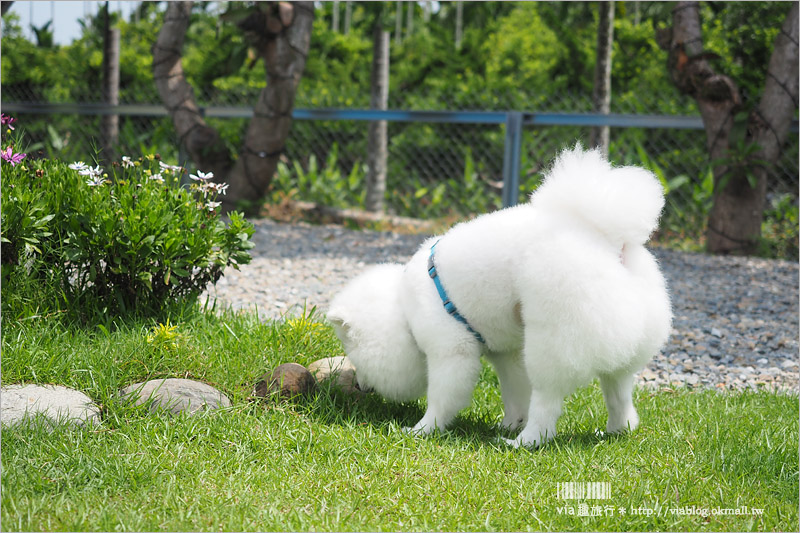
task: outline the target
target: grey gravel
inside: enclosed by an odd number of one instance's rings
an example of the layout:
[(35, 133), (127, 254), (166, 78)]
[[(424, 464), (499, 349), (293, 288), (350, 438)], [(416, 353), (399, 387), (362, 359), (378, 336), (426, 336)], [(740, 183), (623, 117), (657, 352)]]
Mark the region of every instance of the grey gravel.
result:
[[(656, 248), (652, 251), (658, 259), (670, 286), (674, 315), (673, 330), (668, 344), (639, 376), (639, 384), (655, 387), (678, 385), (706, 388), (798, 390), (798, 263), (745, 257), (723, 257)], [(214, 287), (209, 287), (206, 296), (224, 306), (255, 309), (264, 320), (294, 316), (316, 307), (321, 317), (335, 293), (368, 265), (384, 262), (406, 262), (427, 236), (387, 232), (355, 231), (336, 225), (284, 224), (265, 219), (252, 220), (255, 226), (253, 260), (239, 271), (230, 268)]]

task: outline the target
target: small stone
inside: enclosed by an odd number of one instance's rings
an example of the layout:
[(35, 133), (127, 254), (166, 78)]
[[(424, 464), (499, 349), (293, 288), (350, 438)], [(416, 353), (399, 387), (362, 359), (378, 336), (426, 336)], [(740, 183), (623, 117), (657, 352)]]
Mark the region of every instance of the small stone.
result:
[(761, 358), (757, 360), (757, 363), (762, 366), (766, 366), (769, 362), (770, 361), (766, 358)]
[(790, 359), (787, 359), (781, 363), (781, 367), (784, 369), (792, 369), (797, 367), (798, 365), (799, 364), (795, 361)]
[(193, 415), (199, 412), (231, 406), (231, 402), (224, 394), (217, 389), (207, 384), (193, 380), (176, 378), (169, 378), (137, 383), (124, 388), (120, 392), (120, 398), (124, 400), (133, 400), (134, 405), (140, 405), (147, 404), (152, 411), (163, 409), (169, 413), (175, 415), (184, 412)]
[(646, 381), (655, 381), (658, 377), (656, 373), (649, 369), (645, 369), (641, 374), (641, 378), (645, 380)]
[(720, 329), (713, 327), (711, 329), (711, 335), (718, 338), (722, 338), (724, 334), (723, 333)]
[(356, 378), (356, 370), (351, 361), (345, 356), (336, 356), (318, 360), (310, 364), (308, 367), (309, 372), (313, 375), (317, 383), (321, 383), (327, 380), (332, 380), (332, 384), (340, 389), (344, 392), (351, 393), (355, 392), (359, 390)]
[(267, 397), (274, 393), (278, 393), (285, 398), (290, 398), (302, 395), (306, 395), (315, 389), (316, 385), (315, 379), (308, 369), (297, 363), (285, 363), (275, 368), (273, 372), (264, 374), (257, 383), (255, 387), (255, 395), (259, 397)]
[(79, 426), (92, 426), (100, 422), (100, 410), (87, 395), (81, 392), (67, 387), (55, 385), (24, 385), (18, 384), (0, 388), (1, 401), (0, 420), (3, 426), (9, 426), (41, 416), (51, 427), (59, 423), (73, 424)]
[(699, 381), (699, 377), (695, 374), (691, 374), (686, 376), (686, 383), (687, 383), (693, 386), (697, 385)]

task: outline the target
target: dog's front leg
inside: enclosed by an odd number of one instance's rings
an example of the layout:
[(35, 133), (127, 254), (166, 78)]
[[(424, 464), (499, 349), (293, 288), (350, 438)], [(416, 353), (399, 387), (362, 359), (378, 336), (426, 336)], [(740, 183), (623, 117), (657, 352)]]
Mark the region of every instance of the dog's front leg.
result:
[(443, 431), (461, 410), (469, 405), (481, 371), (480, 352), (478, 346), (461, 346), (463, 347), (428, 354), (427, 360), (428, 376), (427, 399), (427, 409), (422, 419), (408, 431), (420, 435), (427, 435), (438, 429)]

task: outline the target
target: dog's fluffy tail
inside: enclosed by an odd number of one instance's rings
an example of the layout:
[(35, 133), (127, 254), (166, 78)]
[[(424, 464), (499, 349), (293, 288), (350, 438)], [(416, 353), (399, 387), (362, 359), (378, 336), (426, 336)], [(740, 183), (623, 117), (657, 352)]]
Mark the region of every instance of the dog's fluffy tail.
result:
[(596, 150), (585, 150), (578, 143), (573, 149), (564, 150), (557, 158), (541, 186), (532, 194), (531, 201), (535, 207), (573, 216), (583, 220), (598, 229), (615, 245), (644, 244), (657, 226), (664, 203), (664, 192), (661, 183), (650, 171), (636, 167), (614, 167)]

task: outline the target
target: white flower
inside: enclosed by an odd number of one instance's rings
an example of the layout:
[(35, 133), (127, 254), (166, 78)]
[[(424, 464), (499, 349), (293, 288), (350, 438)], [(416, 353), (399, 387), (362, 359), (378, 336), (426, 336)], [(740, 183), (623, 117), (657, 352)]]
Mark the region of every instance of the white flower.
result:
[(79, 171), (79, 175), (88, 176), (95, 179), (101, 177), (103, 173), (103, 170), (99, 165), (94, 168), (87, 167)]
[(69, 165), (69, 168), (74, 170), (81, 171), (86, 169), (89, 168), (83, 161), (79, 161), (73, 163)]
[(209, 180), (213, 178), (213, 172), (204, 173), (201, 171), (197, 171), (197, 173), (195, 176), (194, 174), (190, 175), (190, 178), (196, 181), (205, 181)]
[(165, 164), (163, 161), (159, 161), (159, 165), (162, 170), (166, 170), (171, 171), (180, 172), (183, 170), (182, 167)]
[(226, 191), (229, 186), (229, 183), (216, 183), (212, 182), (207, 184), (210, 191), (219, 194), (226, 194)]
[(155, 181), (159, 183), (164, 183), (164, 179), (161, 173), (157, 173), (159, 174), (155, 174), (148, 177), (149, 180)]
[(199, 190), (201, 191), (204, 196), (210, 194), (224, 194), (229, 186), (229, 184), (225, 183), (205, 182), (198, 185)]
[(209, 211), (213, 211), (222, 204), (220, 203), (222, 202), (208, 202), (207, 204), (206, 202), (206, 207)]
[(103, 185), (105, 183), (105, 179), (101, 176), (92, 176), (87, 180), (86, 184), (91, 187)]
[(123, 156), (122, 159), (122, 167), (125, 168), (129, 168), (134, 166), (134, 163), (129, 156)]

